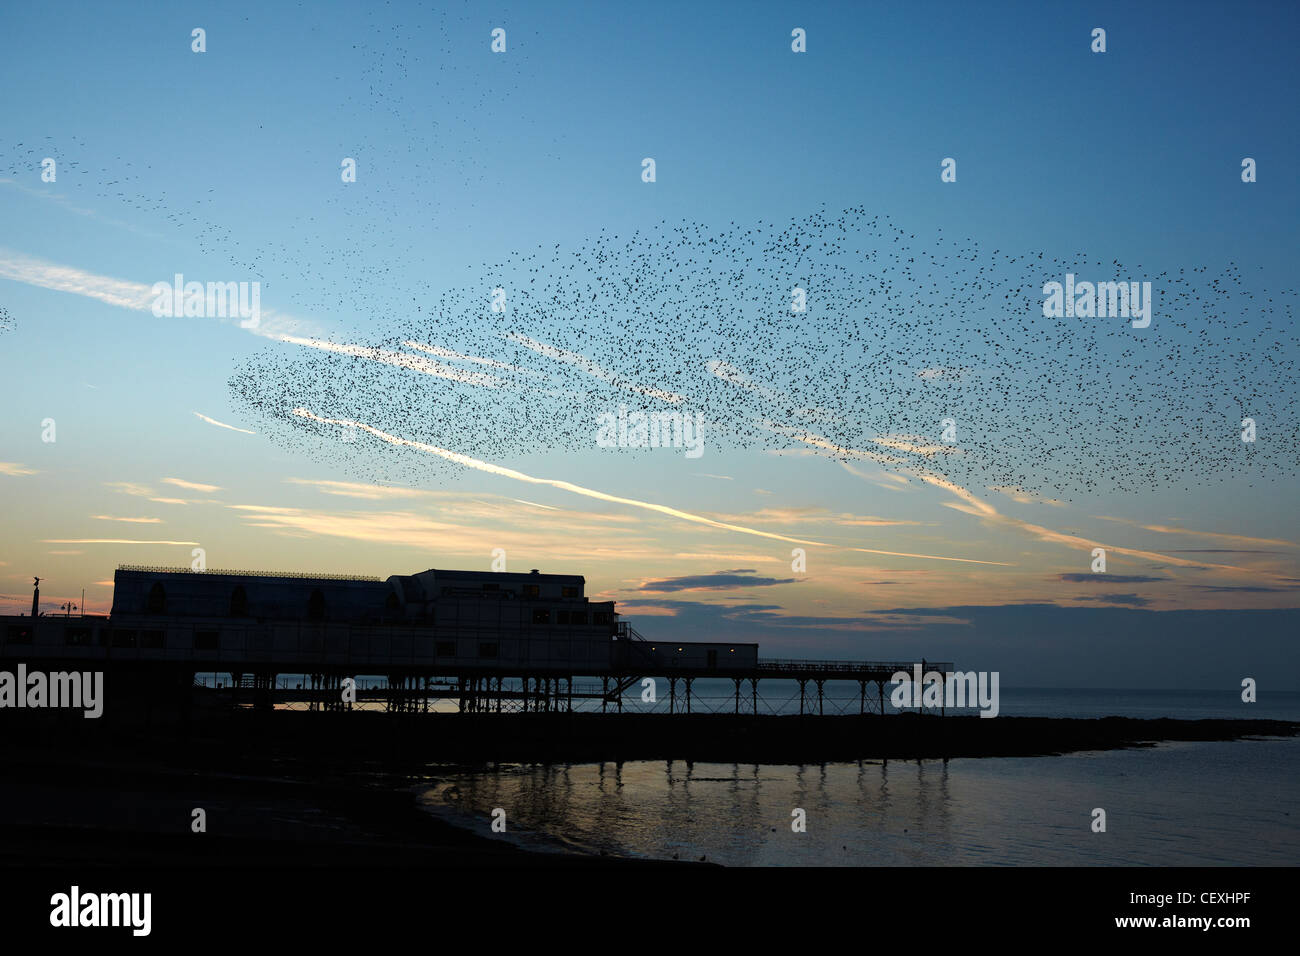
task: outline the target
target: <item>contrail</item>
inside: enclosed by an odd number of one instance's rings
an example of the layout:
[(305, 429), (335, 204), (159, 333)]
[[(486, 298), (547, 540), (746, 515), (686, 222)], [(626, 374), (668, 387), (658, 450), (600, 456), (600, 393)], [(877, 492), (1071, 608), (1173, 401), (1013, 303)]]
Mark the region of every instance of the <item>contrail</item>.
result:
[(212, 425), (226, 429), (255, 436), (256, 432), (223, 423), (196, 411), (192, 413), (203, 421)]
[[(305, 408), (300, 407), (293, 410), (294, 415), (324, 424), (360, 429), (390, 444), (417, 449), (469, 468), (532, 484), (546, 485), (576, 494), (656, 512), (687, 521), (736, 532), (797, 544), (806, 544), (843, 550), (836, 546), (811, 540), (795, 538), (724, 522), (718, 521), (663, 505), (612, 495), (561, 480), (537, 477), (432, 445), (395, 436), (363, 423), (349, 420), (325, 418), (314, 414)], [(998, 562), (992, 562), (927, 555), (897, 555), (978, 564), (994, 564)], [(876, 553), (893, 555), (898, 553), (881, 551)]]
[(127, 545), (153, 545), (198, 546), (199, 542), (193, 541), (149, 540), (125, 539), (87, 539), (43, 539), (41, 543), (70, 544), (104, 544)]

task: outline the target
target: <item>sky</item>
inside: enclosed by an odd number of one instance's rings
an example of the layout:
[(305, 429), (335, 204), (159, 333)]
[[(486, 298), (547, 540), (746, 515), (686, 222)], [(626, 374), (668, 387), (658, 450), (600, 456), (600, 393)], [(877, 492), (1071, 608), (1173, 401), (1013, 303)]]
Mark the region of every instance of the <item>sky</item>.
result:
[[(69, 4), (57, 17), (29, 4), (0, 11), (0, 396), (0, 607), (25, 611), (36, 574), (47, 611), (71, 599), (106, 612), (117, 564), (189, 566), (201, 547), (207, 567), (390, 575), (440, 567), (488, 568), (501, 548), (509, 569), (579, 574), (649, 637), (758, 641), (765, 655), (881, 659), (923, 656), (1001, 672), (1006, 686), (1212, 687), (1263, 674), (1295, 690), (1300, 576), (1294, 305), (1299, 187), (1286, 164), (1296, 153), (1295, 7), (1288, 4), (649, 4), (392, 4)], [(813, 258), (810, 327), (762, 325), (739, 294), (709, 301), (736, 312), (696, 326), (661, 314), (584, 313), (528, 292), (578, 261), (590, 282), (622, 277), (653, 237), (661, 277), (674, 228), (726, 242), (744, 229), (808, 231), (850, 209), (887, 219), (916, 258), (946, 251), (933, 282), (892, 275), (889, 296), (862, 306), (923, 318), (930, 341), (960, 341), (961, 358), (935, 365), (911, 326), (873, 346), (855, 339), (843, 264), (870, 283), (898, 262), (876, 230), (883, 257)], [(1151, 329), (1043, 318), (1038, 288), (1074, 264), (1124, 263), (1092, 278), (1152, 281), (1156, 297)], [(704, 409), (704, 450), (600, 448), (596, 415), (620, 406)], [(259, 282), (260, 320), (154, 315), (152, 286), (179, 273), (198, 282)], [(901, 399), (932, 379), (984, 429), (985, 444), (944, 447), (938, 407)], [(970, 288), (948, 251), (967, 242), (988, 286), (1020, 293), (957, 316), (946, 310)], [(1249, 403), (1199, 387), (1230, 365), (1263, 410), (1254, 447), (1235, 435)], [(1116, 423), (1144, 415), (1140, 440), (1060, 397), (1093, 386)], [(711, 253), (684, 266), (698, 300), (734, 262)], [(1099, 364), (1061, 361), (1059, 343), (1095, 339)], [(1200, 327), (1198, 308), (1228, 285), (1235, 296)], [(1156, 436), (1163, 409), (1194, 394), (1188, 413)], [(998, 378), (1004, 344), (1034, 358)], [(792, 366), (808, 343), (829, 343), (825, 362)], [(500, 286), (515, 310), (495, 317), (486, 305)], [(1110, 390), (1131, 366), (1142, 384), (1125, 395)], [(1257, 182), (1242, 182), (1242, 158), (1256, 160)], [(1038, 470), (1050, 446), (1059, 481)], [(1095, 27), (1106, 29), (1106, 52), (1091, 51)], [(1106, 572), (1093, 571), (1093, 548), (1106, 548)], [(791, 50), (793, 29), (806, 31), (806, 53)], [(1000, 455), (1021, 482), (995, 477)]]

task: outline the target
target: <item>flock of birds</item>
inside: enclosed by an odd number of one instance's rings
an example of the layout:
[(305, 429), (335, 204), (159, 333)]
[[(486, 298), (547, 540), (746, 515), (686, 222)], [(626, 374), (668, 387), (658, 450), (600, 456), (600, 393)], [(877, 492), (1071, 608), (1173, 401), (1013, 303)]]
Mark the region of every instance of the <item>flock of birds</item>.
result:
[[(374, 480), (429, 476), (458, 466), (293, 414), (298, 407), (499, 464), (535, 453), (598, 452), (598, 421), (619, 410), (674, 413), (702, 420), (705, 454), (732, 449), (789, 450), (851, 462), (868, 460), (907, 475), (932, 474), (969, 487), (998, 486), (1061, 499), (1099, 492), (1233, 480), (1284, 481), (1300, 468), (1295, 289), (1270, 290), (1236, 264), (1146, 274), (1142, 267), (1070, 254), (991, 248), (974, 238), (908, 230), (864, 206), (814, 212), (788, 222), (669, 222), (620, 237), (602, 229), (584, 241), (510, 253), (451, 290), (417, 281), (419, 233), (439, 218), (438, 190), (489, 188), (471, 157), (494, 149), (526, 115), (498, 123), (526, 74), (529, 37), (511, 34), (509, 57), (483, 57), (482, 74), (455, 70), (449, 43), (489, 42), (480, 19), (443, 12), (415, 44), (389, 23), (359, 23), (351, 56), (365, 67), (359, 77), (340, 63), (340, 129), (361, 113), (398, 153), (372, 159), (361, 144), (338, 141), (327, 148), (362, 165), (357, 190), (333, 189), (318, 208), (267, 241), (221, 217), (218, 195), (158, 187), (153, 169), (138, 157), (99, 155), (78, 137), (0, 144), (0, 170), (30, 179), (45, 155), (59, 157), (58, 176), (76, 199), (103, 200), (229, 261), (236, 275), (261, 281), (264, 305), (276, 304), (277, 280), (292, 280), (291, 309), (356, 315), (355, 331), (336, 340), (373, 350), (359, 354), (274, 343), (236, 369), (229, 382), (233, 396), (275, 441), (327, 458)], [(1070, 273), (1091, 281), (1151, 281), (1152, 326), (1134, 330), (1124, 318), (1044, 318), (1042, 286)], [(484, 121), (449, 129), (440, 118), (467, 111)], [(1255, 443), (1240, 440), (1245, 417), (1258, 423)], [(320, 240), (341, 230), (352, 239), (346, 247)], [(796, 288), (805, 291), (806, 311), (792, 310)], [(492, 309), (496, 288), (505, 291), (504, 311)], [(418, 71), (421, 102), (408, 100)], [(0, 332), (14, 323), (0, 310)]]
[[(374, 478), (410, 464), (413, 455), (361, 432), (360, 438), (292, 414), (301, 406), (324, 418), (360, 421), (391, 434), (495, 462), (539, 452), (574, 453), (597, 449), (598, 416), (619, 409), (699, 415), (706, 449), (791, 449), (847, 461), (870, 460), (909, 475), (930, 473), (967, 486), (1000, 486), (1063, 499), (1108, 488), (1131, 490), (1246, 478), (1273, 481), (1298, 469), (1295, 291), (1267, 291), (1231, 263), (1216, 276), (1199, 267), (1150, 275), (1120, 262), (983, 248), (976, 239), (917, 235), (860, 206), (783, 223), (668, 223), (621, 238), (603, 231), (575, 248), (557, 244), (483, 265), (476, 280), (454, 290), (424, 290), (411, 314), (355, 336), (383, 353), (354, 355), (273, 348), (243, 365), (230, 380), (234, 394), (277, 440), (348, 460)], [(1072, 272), (1082, 279), (1151, 281), (1153, 297), (1151, 327), (1134, 330), (1127, 318), (1045, 318), (1042, 287)], [(375, 355), (428, 356), (432, 349), (441, 370), (427, 375)], [(1257, 442), (1243, 443), (1241, 422), (1248, 417), (1257, 422)], [(420, 471), (452, 467), (421, 456)], [(504, 311), (492, 310), (494, 289), (505, 292)], [(806, 310), (794, 310), (796, 287), (805, 293)]]

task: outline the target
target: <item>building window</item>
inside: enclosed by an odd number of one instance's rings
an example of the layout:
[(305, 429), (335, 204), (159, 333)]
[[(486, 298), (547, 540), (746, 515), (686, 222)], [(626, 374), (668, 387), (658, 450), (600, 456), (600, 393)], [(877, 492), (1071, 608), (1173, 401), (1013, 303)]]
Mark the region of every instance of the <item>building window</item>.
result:
[(132, 629), (115, 629), (112, 633), (112, 647), (117, 648), (133, 648), (137, 647), (137, 632)]
[(214, 631), (196, 631), (194, 637), (193, 646), (195, 650), (216, 650), (218, 643), (218, 632)]
[(145, 630), (140, 633), (140, 647), (147, 649), (162, 649), (165, 645), (164, 632), (160, 630)]
[(537, 598), (540, 594), (540, 586), (535, 584), (525, 584), (523, 587), (523, 591), (525, 598)]
[(567, 598), (574, 598), (578, 597), (578, 588), (575, 586), (564, 586), (561, 590), (562, 597)]
[(89, 646), (91, 643), (92, 631), (90, 627), (69, 627), (65, 629), (65, 644), (71, 646)]
[(571, 625), (587, 625), (587, 613), (584, 611), (575, 611), (571, 611), (570, 618)]
[(535, 625), (546, 625), (550, 623), (550, 613), (549, 609), (543, 608), (538, 608), (533, 610), (532, 623)]
[(154, 582), (150, 590), (147, 600), (146, 609), (146, 613), (153, 614), (162, 614), (166, 612), (166, 597), (165, 590), (161, 582)]
[(495, 582), (485, 582), (482, 587), (484, 591), (492, 591), (494, 592), (499, 590), (499, 584)]
[(456, 646), (454, 641), (438, 641), (436, 644), (436, 656), (441, 657), (456, 657)]
[(481, 642), (479, 645), (479, 658), (494, 659), (497, 657), (497, 644), (494, 642)]
[(10, 626), (7, 630), (7, 644), (32, 644), (32, 632), (30, 627), (26, 626)]
[(324, 597), (319, 588), (312, 590), (309, 600), (307, 612), (308, 620), (313, 621), (323, 621), (325, 617), (326, 606)]
[(230, 608), (229, 612), (231, 617), (243, 617), (248, 615), (248, 603), (246, 591), (243, 585), (237, 585), (232, 591), (230, 601)]
[(570, 622), (570, 612), (567, 610), (557, 610), (557, 624), (562, 625), (568, 625)]
[(596, 611), (593, 615), (593, 623), (599, 625), (612, 623), (612, 616), (610, 612)]

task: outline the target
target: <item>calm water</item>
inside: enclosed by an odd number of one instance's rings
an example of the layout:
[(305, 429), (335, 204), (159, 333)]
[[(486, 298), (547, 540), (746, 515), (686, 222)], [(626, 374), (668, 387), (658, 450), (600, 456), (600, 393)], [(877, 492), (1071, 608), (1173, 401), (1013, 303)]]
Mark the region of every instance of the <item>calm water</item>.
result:
[[(505, 808), (510, 832), (497, 837), (540, 848), (562, 846), (594, 853), (669, 859), (701, 859), (729, 865), (976, 865), (980, 864), (1095, 865), (1295, 865), (1300, 858), (1300, 739), (1269, 739), (1218, 743), (1169, 743), (1150, 748), (1048, 757), (881, 763), (877, 761), (798, 766), (645, 761), (580, 765), (511, 765), (445, 776), (422, 796), (430, 812), (486, 834), (492, 808)], [(1271, 695), (1271, 705), (1235, 706), (1214, 692), (1002, 691), (1003, 713), (1049, 716), (1229, 717), (1250, 716), (1300, 719), (1300, 695)], [(1106, 809), (1107, 833), (1091, 832), (1092, 810)], [(807, 832), (791, 832), (792, 809), (806, 810)]]

